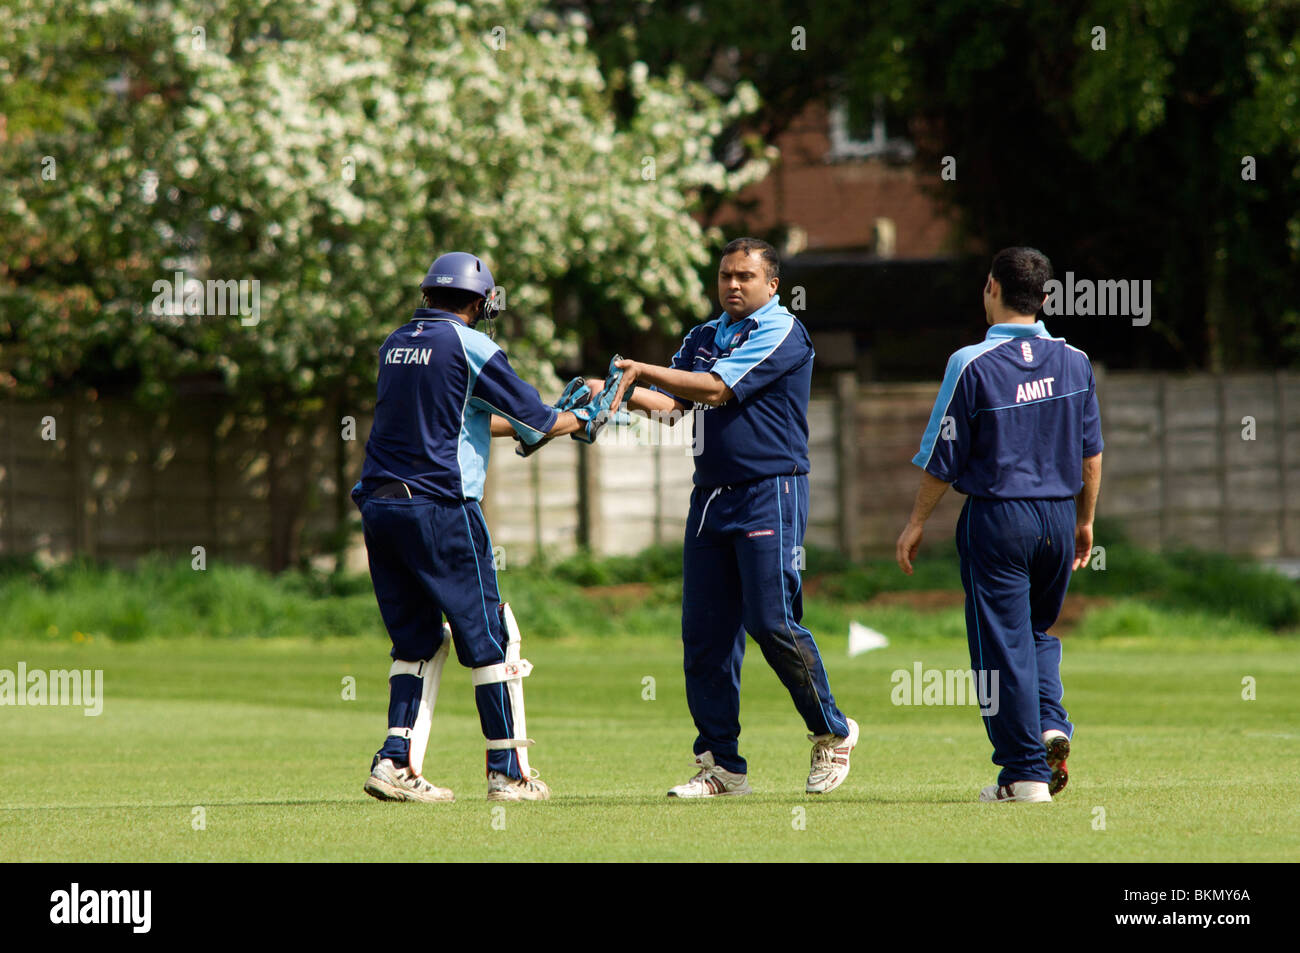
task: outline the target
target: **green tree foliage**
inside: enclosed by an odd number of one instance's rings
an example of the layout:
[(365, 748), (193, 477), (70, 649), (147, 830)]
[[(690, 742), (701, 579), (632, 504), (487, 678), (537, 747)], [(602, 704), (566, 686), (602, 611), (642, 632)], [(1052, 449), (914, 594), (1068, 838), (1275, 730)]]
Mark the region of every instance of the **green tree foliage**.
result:
[[(418, 284), (435, 252), (475, 250), (488, 260), (508, 299), (504, 334), (515, 363), (536, 374), (575, 344), (576, 324), (556, 300), (576, 287), (625, 326), (676, 328), (675, 312), (699, 309), (706, 299), (697, 273), (713, 240), (690, 215), (702, 189), (731, 193), (765, 172), (761, 160), (728, 167), (712, 158), (715, 137), (757, 104), (753, 88), (737, 84), (722, 101), (698, 83), (628, 71), (617, 111), (581, 22), (525, 0), (477, 0), (473, 3), (321, 0), (173, 0), (169, 2), (8, 0), (0, 28), (0, 112), (7, 120), (0, 156), (0, 393), (35, 393), (72, 385), (131, 387), (143, 400), (166, 402), (178, 378), (215, 378), (240, 399), (277, 415), (302, 415), (324, 402), (372, 399), (374, 350), (418, 302)], [(178, 271), (195, 280), (259, 281), (259, 320), (174, 313), (157, 285)]]
[[(944, 155), (956, 159), (956, 180), (943, 182), (935, 193), (959, 225), (962, 243), (990, 250), (1012, 244), (1034, 243), (1079, 277), (1151, 279), (1156, 293), (1150, 332), (1126, 337), (1134, 362), (1214, 369), (1296, 362), (1300, 350), (1300, 4), (1267, 0), (1073, 0), (1062, 2), (943, 0), (922, 4), (877, 0), (803, 4), (784, 0), (603, 0), (553, 1), (557, 9), (580, 9), (594, 20), (593, 40), (611, 77), (640, 59), (657, 75), (682, 70), (725, 96), (742, 79), (756, 84), (764, 106), (734, 128), (732, 138), (776, 135), (812, 100), (841, 96), (863, 111), (882, 101), (891, 113), (908, 116), (919, 167), (937, 170)], [(1243, 178), (1247, 156), (1253, 159), (1254, 178)], [(796, 45), (795, 29), (802, 28), (804, 50)]]

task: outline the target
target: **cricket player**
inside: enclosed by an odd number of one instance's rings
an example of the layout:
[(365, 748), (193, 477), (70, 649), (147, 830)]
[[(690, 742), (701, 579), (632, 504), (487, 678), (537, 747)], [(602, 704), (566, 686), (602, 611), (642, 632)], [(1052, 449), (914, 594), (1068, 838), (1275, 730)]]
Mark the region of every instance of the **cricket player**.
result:
[(910, 576), (926, 521), (950, 484), (967, 497), (956, 526), (972, 669), (981, 692), (981, 711), (1000, 771), (997, 783), (980, 791), (980, 802), (1047, 802), (1065, 787), (1073, 727), (1062, 705), (1061, 642), (1047, 634), (1060, 612), (1071, 574), (1090, 559), (1103, 447), (1094, 377), (1087, 354), (1052, 336), (1035, 316), (1045, 302), (1045, 283), (1053, 277), (1050, 261), (1036, 249), (1014, 246), (996, 254), (982, 294), (989, 329), (984, 341), (953, 353), (914, 463), (924, 470), (909, 521), (896, 542), (898, 566)]
[(814, 742), (806, 792), (827, 793), (841, 784), (849, 773), (849, 756), (859, 737), (859, 726), (838, 709), (812, 632), (802, 626), (801, 557), (808, 512), (808, 404), (814, 353), (808, 333), (777, 297), (779, 259), (771, 244), (744, 237), (725, 246), (717, 275), (723, 314), (690, 330), (668, 368), (625, 360), (616, 363), (623, 375), (613, 407), (620, 407), (626, 391), (630, 408), (673, 422), (693, 408), (696, 446), (695, 475), (685, 536), (682, 629), (687, 700), (698, 734), (694, 744), (696, 775), (668, 792), (669, 797), (694, 798), (750, 794), (746, 762), (738, 751), (740, 673), (747, 631), (788, 691)]
[(513, 372), (504, 352), (474, 325), (496, 313), (495, 282), (485, 264), (472, 254), (453, 252), (436, 258), (421, 286), (426, 305), (390, 335), (379, 350), (378, 396), (361, 479), (351, 493), (361, 512), (370, 571), (380, 611), (393, 643), (387, 737), (374, 759), (364, 791), (377, 799), (395, 801), (451, 801), (454, 793), (423, 778), (422, 766), (443, 666), (453, 640), (460, 663), (470, 668), (482, 730), (487, 743), (488, 800), (546, 800), (550, 789), (528, 766), (522, 685), (532, 666), (519, 657), (519, 632), (509, 608), (500, 603), (489, 533), (480, 508), (491, 436), (516, 436), (526, 445), (582, 430), (603, 406), (598, 401), (588, 410), (558, 412)]

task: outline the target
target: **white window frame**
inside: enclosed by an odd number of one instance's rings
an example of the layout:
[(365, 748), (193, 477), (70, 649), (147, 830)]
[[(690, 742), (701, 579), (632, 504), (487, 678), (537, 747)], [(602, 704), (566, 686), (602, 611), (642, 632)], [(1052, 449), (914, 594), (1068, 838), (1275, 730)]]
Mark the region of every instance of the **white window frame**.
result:
[(870, 139), (852, 139), (848, 129), (848, 103), (841, 96), (832, 101), (829, 110), (829, 129), (830, 147), (827, 158), (831, 161), (880, 157), (898, 157), (909, 161), (915, 153), (915, 146), (905, 137), (889, 137), (886, 128), (882, 97), (876, 96), (873, 102), (872, 134)]

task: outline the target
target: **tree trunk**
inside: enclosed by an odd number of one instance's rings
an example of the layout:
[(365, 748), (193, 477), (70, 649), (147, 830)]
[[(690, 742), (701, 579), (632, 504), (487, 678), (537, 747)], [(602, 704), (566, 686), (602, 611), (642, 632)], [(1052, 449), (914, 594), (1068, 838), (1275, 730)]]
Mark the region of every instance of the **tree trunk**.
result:
[(297, 564), (300, 551), (300, 539), (303, 526), (303, 504), (307, 490), (310, 467), (310, 446), (303, 424), (288, 417), (268, 414), (265, 433), (267, 460), (269, 521), (269, 567), (272, 572), (278, 573)]

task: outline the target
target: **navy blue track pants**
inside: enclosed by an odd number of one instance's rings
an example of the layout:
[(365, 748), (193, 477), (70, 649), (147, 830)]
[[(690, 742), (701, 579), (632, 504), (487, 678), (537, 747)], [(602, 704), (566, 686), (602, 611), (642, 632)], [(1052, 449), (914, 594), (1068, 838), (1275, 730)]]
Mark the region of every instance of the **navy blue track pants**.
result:
[[(381, 614), (393, 644), (391, 658), (410, 662), (429, 658), (441, 647), (443, 616), (450, 624), (457, 657), (463, 666), (474, 668), (501, 663), (505, 658), (506, 638), (489, 533), (477, 501), (446, 503), (424, 498), (370, 498), (362, 504), (361, 511), (370, 572)], [(513, 737), (513, 718), (503, 682), (476, 687), (475, 698), (485, 739), (501, 739)], [(408, 674), (390, 679), (389, 727), (414, 726), (422, 680)], [(488, 751), (487, 768), (518, 778), (521, 773), (514, 749)], [(390, 735), (379, 755), (405, 765), (409, 756), (409, 741)]]
[(808, 510), (808, 477), (801, 475), (766, 478), (730, 487), (694, 488), (685, 533), (682, 627), (687, 701), (698, 732), (693, 752), (711, 751), (716, 763), (728, 771), (745, 773), (746, 761), (738, 754), (740, 679), (746, 632), (755, 639), (765, 658), (789, 692), (810, 733), (848, 736), (847, 721), (836, 705), (812, 632), (802, 626), (801, 582), (802, 548)]
[(1075, 500), (1008, 500), (968, 497), (958, 520), (956, 534), (964, 589), (969, 649), (977, 686), (997, 687), (996, 699), (981, 699), (981, 711), (994, 751), (992, 761), (1002, 767), (997, 784), (1051, 780), (1040, 733), (1053, 728), (1071, 736), (1074, 730), (1061, 703), (1063, 691), (1060, 675), (1061, 642), (1046, 633), (1058, 618), (1068, 587), (1074, 555)]

